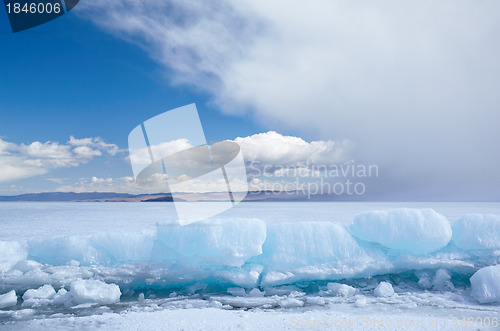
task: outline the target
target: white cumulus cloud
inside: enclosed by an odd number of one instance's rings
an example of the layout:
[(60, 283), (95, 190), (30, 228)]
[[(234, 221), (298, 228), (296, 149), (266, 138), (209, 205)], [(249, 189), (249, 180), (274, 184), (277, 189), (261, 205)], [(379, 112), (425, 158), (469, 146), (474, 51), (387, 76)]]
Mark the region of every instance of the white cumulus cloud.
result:
[[(117, 145), (113, 144), (106, 143), (101, 137), (97, 137), (78, 139), (70, 135), (70, 140), (66, 143), (71, 146), (78, 146), (73, 150), (79, 153), (95, 153), (98, 151), (104, 151), (113, 156), (120, 152), (120, 151)], [(100, 153), (95, 155), (101, 155)]]
[[(67, 144), (61, 144), (57, 142), (46, 142), (44, 143), (36, 141), (29, 144), (16, 144), (0, 139), (0, 183), (18, 180), (47, 173), (53, 169), (75, 167), (88, 162), (97, 156), (102, 155), (102, 151), (105, 151), (111, 155), (115, 155), (118, 150), (117, 146), (113, 144), (107, 144), (100, 138), (90, 138), (79, 140), (72, 137)], [(76, 141), (80, 143), (73, 143)]]
[(350, 151), (350, 145), (348, 141), (342, 141), (336, 142), (331, 140), (325, 141), (321, 140), (317, 141), (308, 142), (299, 137), (287, 136), (281, 134), (274, 131), (261, 133), (246, 137), (239, 137), (233, 140), (239, 144), (243, 152), (245, 159), (250, 162), (259, 162), (269, 165), (301, 165), (308, 162), (312, 163), (329, 164), (334, 164), (346, 161)]

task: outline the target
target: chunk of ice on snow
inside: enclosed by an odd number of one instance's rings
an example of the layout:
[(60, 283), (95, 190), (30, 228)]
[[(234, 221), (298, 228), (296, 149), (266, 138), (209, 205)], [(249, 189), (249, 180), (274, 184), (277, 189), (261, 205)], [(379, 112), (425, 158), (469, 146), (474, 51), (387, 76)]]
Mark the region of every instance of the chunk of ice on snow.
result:
[(292, 298), (286, 298), (288, 299), (281, 300), (279, 303), (280, 307), (285, 308), (300, 307), (304, 306), (304, 302), (301, 300), (296, 299)]
[(302, 266), (313, 265), (319, 263), (338, 262), (343, 265), (345, 262), (358, 260), (358, 263), (366, 262), (366, 260), (370, 260), (365, 252), (345, 229), (345, 228), (338, 224), (330, 222), (294, 222), (288, 223), (274, 224), (268, 227), (268, 235), (264, 244), (263, 251), (263, 256), (272, 268), (279, 270), (279, 266), (283, 266), (285, 271), (290, 266)]
[(453, 231), (452, 241), (460, 248), (465, 249), (500, 249), (500, 215), (484, 214), (469, 214), (453, 223), (452, 227)]
[(322, 306), (326, 305), (326, 300), (322, 297), (307, 297), (306, 299), (308, 304), (311, 305), (317, 305)]
[(471, 296), (473, 297), (481, 303), (500, 303), (500, 265), (496, 265), (483, 268), (479, 270), (470, 278), (471, 286)]
[(22, 297), (23, 301), (22, 305), (28, 307), (44, 305), (50, 303), (52, 298), (56, 295), (54, 288), (50, 285), (46, 284), (37, 289), (30, 289), (25, 292)]
[(5, 294), (0, 295), (0, 309), (7, 308), (13, 306), (15, 306), (17, 303), (17, 298), (15, 290), (13, 290)]
[(229, 220), (212, 219), (183, 226), (167, 224), (159, 226), (157, 230), (157, 247), (153, 250), (152, 259), (157, 261), (177, 259), (181, 262), (240, 267), (251, 257), (259, 255), (262, 251), (262, 245), (266, 237), (266, 226), (264, 222), (258, 219), (235, 219)]
[(375, 289), (374, 291), (374, 295), (378, 297), (390, 297), (394, 295), (394, 290), (391, 284), (387, 282), (381, 281)]
[(356, 289), (350, 286), (345, 284), (335, 283), (327, 283), (327, 288), (330, 294), (334, 296), (350, 297), (354, 295), (356, 293)]
[[(331, 222), (316, 222), (300, 222), (273, 224), (268, 227), (267, 237), (262, 249), (263, 253), (252, 261), (264, 265), (265, 269), (261, 282), (263, 286), (286, 284), (292, 281), (314, 279), (333, 279), (337, 277), (355, 274), (363, 271), (367, 268), (371, 267), (376, 260), (373, 256), (376, 252), (366, 252), (342, 225)], [(380, 253), (380, 259), (384, 258)]]
[(106, 304), (110, 304), (118, 302), (120, 300), (121, 292), (119, 288), (116, 284), (107, 284), (101, 281), (97, 280), (79, 280), (71, 283), (70, 287), (70, 291), (68, 293), (76, 304), (91, 303)]
[(356, 216), (350, 228), (352, 236), (370, 242), (378, 243), (388, 248), (407, 252), (418, 255), (426, 254), (440, 249), (448, 244), (452, 236), (452, 230), (449, 221), (442, 215), (437, 213), (431, 209), (411, 209), (404, 208), (397, 209), (367, 212)]

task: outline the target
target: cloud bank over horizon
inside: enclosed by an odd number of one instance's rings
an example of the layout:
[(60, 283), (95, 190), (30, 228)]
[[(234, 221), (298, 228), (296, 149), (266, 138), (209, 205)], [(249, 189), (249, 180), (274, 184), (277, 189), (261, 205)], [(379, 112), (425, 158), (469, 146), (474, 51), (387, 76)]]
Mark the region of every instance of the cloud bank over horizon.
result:
[(78, 7), (79, 15), (90, 20), (103, 29), (142, 48), (168, 71), (168, 78), (172, 84), (187, 84), (208, 91), (223, 112), (234, 114), (252, 113), (256, 120), (275, 130), (297, 133), (312, 140), (349, 140), (353, 147), (353, 157), (360, 161), (378, 164), (385, 174), (379, 189), (387, 194), (417, 198), (498, 199), (500, 157), (496, 145), (500, 138), (498, 105), (500, 101), (500, 41), (497, 37), (500, 29), (496, 13), (500, 10), (500, 3), (493, 1), (410, 1), (403, 3), (391, 0), (375, 3), (367, 1), (348, 2), (320, 0), (316, 2), (247, 0), (235, 2), (227, 1), (211, 4), (201, 1), (113, 1), (105, 2), (87, 2)]
[[(71, 136), (69, 141), (65, 144), (54, 142), (24, 144), (18, 145), (0, 139), (0, 168), (9, 170), (0, 179), (0, 183), (15, 182), (22, 179), (39, 175), (50, 174), (47, 180), (58, 185), (47, 191), (72, 192), (96, 192), (139, 193), (165, 193), (161, 190), (143, 189), (136, 184), (134, 177), (128, 176), (103, 177), (98, 175), (89, 177), (71, 178), (54, 178), (55, 173), (49, 172), (61, 168), (76, 167), (89, 162), (98, 156), (107, 153), (109, 157), (128, 164), (130, 160), (117, 145), (104, 142), (101, 138), (93, 138), (77, 139)], [(287, 136), (273, 131), (269, 131), (245, 137), (237, 137), (233, 141), (240, 145), (246, 164), (251, 190), (257, 190), (271, 187), (276, 183), (294, 182), (295, 177), (302, 177), (305, 172), (305, 177), (315, 177), (312, 173), (315, 167), (351, 163), (349, 141), (313, 141), (309, 142), (299, 137)], [(207, 192), (216, 191), (215, 187), (220, 187), (219, 183), (212, 183), (194, 178), (191, 182), (187, 192)], [(185, 139), (178, 139), (157, 147), (173, 151), (189, 148), (191, 144)], [(176, 179), (183, 181), (186, 175), (182, 174)], [(246, 183), (240, 183), (240, 187), (246, 189)], [(301, 176), (296, 176), (299, 171)], [(139, 157), (144, 153), (138, 153)]]

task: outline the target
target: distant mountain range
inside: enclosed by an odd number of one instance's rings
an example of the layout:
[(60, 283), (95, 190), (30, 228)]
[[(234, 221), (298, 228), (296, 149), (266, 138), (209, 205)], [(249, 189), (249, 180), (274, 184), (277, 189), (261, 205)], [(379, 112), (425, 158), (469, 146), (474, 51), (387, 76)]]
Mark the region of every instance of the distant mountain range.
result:
[[(12, 196), (0, 196), (0, 202), (12, 201), (41, 202), (172, 202), (173, 200), (171, 193), (143, 194), (136, 195), (125, 193), (99, 192), (87, 192), (83, 193), (63, 192), (50, 192), (48, 193), (34, 193)], [(260, 191), (258, 192), (249, 192), (244, 201), (287, 201), (306, 200), (305, 197), (295, 194), (289, 194), (267, 191)], [(215, 192), (211, 193), (181, 193), (182, 199), (176, 197), (176, 201), (221, 201), (226, 199), (227, 195)]]
[(171, 194), (147, 194), (135, 195), (124, 193), (93, 192), (85, 193), (61, 192), (52, 192), (50, 193), (42, 193), (26, 194), (14, 196), (0, 196), (0, 201), (21, 201), (44, 202), (132, 202), (169, 201), (173, 201)]
[[(0, 202), (13, 201), (52, 202), (172, 202), (173, 200), (171, 193), (142, 194), (136, 195), (125, 193), (101, 192), (87, 192), (83, 193), (63, 192), (50, 192), (48, 193), (33, 193), (14, 196), (0, 196)], [(353, 200), (352, 197), (348, 199), (346, 197), (329, 194), (321, 194), (308, 196), (302, 192), (297, 191), (285, 192), (261, 191), (249, 191), (244, 201), (248, 202), (255, 201), (346, 201)], [(176, 201), (189, 201), (193, 202), (206, 201), (225, 201), (227, 194), (213, 192), (211, 193), (179, 193), (176, 198)], [(357, 201), (364, 201), (361, 197)], [(183, 199), (178, 199), (179, 195)]]

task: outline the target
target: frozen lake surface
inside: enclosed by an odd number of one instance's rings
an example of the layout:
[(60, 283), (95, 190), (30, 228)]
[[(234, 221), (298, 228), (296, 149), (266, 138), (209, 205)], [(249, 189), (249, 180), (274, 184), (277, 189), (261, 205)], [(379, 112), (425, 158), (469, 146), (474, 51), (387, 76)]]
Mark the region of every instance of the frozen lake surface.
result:
[[(500, 203), (433, 203), (283, 202), (252, 202), (242, 203), (213, 219), (183, 227), (177, 225), (173, 203), (54, 203), (6, 202), (0, 205), (0, 329), (81, 328), (125, 329), (162, 328), (168, 319), (170, 329), (320, 329), (340, 327), (334, 323), (350, 322), (348, 329), (370, 329), (386, 329), (403, 330), (437, 329), (461, 330), (466, 329), (497, 330), (500, 307), (500, 222)], [(460, 324), (465, 317), (470, 324)]]
[[(0, 202), (0, 240), (17, 240), (33, 238), (41, 236), (78, 235), (95, 234), (100, 232), (115, 231), (131, 232), (142, 231), (156, 231), (156, 223), (176, 220), (175, 209), (171, 203), (117, 202), (108, 203), (64, 202)], [(373, 210), (397, 208), (431, 208), (445, 216), (452, 222), (469, 213), (500, 214), (500, 203), (440, 203), (432, 202), (428, 203), (400, 202), (395, 203), (387, 202), (245, 202), (217, 217), (223, 218), (244, 217), (253, 217), (261, 219), (267, 223), (272, 223), (302, 221), (330, 221), (344, 223), (350, 223), (357, 214)]]

